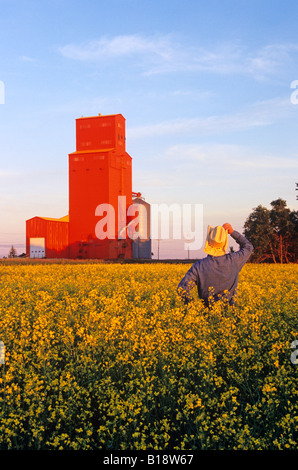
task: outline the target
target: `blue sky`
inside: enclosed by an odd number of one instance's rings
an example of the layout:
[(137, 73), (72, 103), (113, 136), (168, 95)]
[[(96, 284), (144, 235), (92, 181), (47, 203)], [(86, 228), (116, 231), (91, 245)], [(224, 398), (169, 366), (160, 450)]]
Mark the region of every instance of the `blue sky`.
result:
[[(25, 220), (37, 215), (49, 217), (61, 217), (68, 213), (68, 154), (75, 150), (75, 119), (81, 116), (121, 113), (126, 119), (127, 152), (133, 157), (133, 190), (142, 192), (149, 203), (203, 204), (204, 225), (219, 225), (229, 220), (239, 232), (253, 208), (260, 204), (270, 208), (270, 202), (279, 197), (285, 199), (291, 209), (297, 209), (295, 183), (298, 179), (298, 104), (291, 102), (291, 82), (298, 79), (297, 3), (293, 0), (280, 1), (272, 0), (184, 0), (84, 0), (0, 0), (0, 81), (5, 88), (5, 99), (0, 105), (0, 257), (7, 254), (12, 243), (19, 253), (24, 252), (25, 234)], [(161, 241), (160, 257), (183, 257), (187, 255), (180, 248)]]

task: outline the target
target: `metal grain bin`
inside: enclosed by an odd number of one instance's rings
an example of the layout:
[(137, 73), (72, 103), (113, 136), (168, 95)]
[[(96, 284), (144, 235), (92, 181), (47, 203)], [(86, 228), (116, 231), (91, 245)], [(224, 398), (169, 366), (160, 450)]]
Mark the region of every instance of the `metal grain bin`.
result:
[(138, 259), (151, 259), (152, 254), (151, 251), (152, 251), (150, 233), (150, 204), (146, 202), (143, 198), (139, 197), (133, 199), (133, 205), (139, 206), (139, 224), (138, 237), (133, 240), (133, 258)]

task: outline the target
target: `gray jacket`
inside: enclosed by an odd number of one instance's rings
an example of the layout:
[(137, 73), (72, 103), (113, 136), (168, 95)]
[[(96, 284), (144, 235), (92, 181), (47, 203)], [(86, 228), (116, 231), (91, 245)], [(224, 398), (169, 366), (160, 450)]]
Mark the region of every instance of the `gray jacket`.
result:
[(234, 230), (231, 236), (240, 246), (239, 251), (230, 253), (220, 256), (214, 256), (208, 255), (207, 257), (197, 261), (192, 266), (180, 282), (178, 286), (177, 291), (186, 304), (192, 300), (190, 292), (197, 285), (199, 298), (203, 299), (206, 306), (210, 306), (214, 302), (223, 297), (228, 300), (230, 305), (235, 304), (235, 299), (238, 282), (239, 273), (242, 268), (249, 258), (253, 250), (252, 244), (242, 235), (238, 232)]

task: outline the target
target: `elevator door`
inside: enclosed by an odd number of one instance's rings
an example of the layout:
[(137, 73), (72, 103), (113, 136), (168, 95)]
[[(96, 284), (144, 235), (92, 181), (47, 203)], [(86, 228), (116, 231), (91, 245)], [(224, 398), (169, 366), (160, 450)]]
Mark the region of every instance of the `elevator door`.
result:
[(30, 238), (30, 258), (44, 258), (45, 256), (45, 238)]

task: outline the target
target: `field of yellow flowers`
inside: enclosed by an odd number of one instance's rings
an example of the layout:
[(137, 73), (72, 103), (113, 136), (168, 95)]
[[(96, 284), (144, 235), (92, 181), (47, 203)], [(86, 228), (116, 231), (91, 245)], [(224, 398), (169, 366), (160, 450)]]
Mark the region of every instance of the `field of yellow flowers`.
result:
[(191, 306), (185, 307), (176, 294), (177, 284), (190, 265), (180, 263), (120, 264), (90, 263), (2, 263), (0, 267), (0, 340), (5, 344), (5, 363), (0, 365), (0, 449), (94, 449), (129, 450), (154, 449), (159, 450), (298, 449), (298, 365), (291, 360), (291, 344), (298, 336), (298, 265), (246, 265), (240, 273), (238, 306), (230, 309), (218, 303), (210, 310), (206, 310), (197, 298)]

